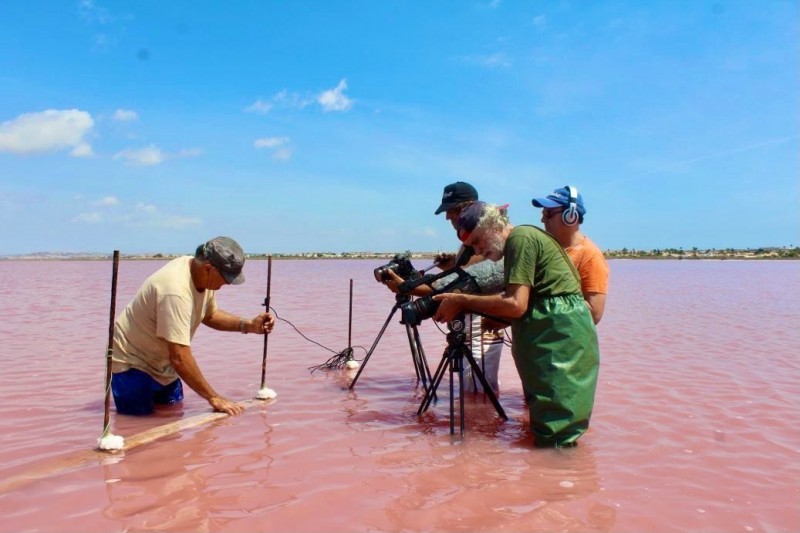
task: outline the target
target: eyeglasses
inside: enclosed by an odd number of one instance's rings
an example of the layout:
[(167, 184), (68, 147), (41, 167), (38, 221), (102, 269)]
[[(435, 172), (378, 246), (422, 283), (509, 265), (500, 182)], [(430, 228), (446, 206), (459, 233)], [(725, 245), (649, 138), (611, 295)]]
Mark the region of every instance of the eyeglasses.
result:
[(546, 208), (542, 210), (543, 217), (548, 219), (558, 214), (559, 214), (563, 213), (564, 209), (560, 209), (556, 208), (554, 209)]

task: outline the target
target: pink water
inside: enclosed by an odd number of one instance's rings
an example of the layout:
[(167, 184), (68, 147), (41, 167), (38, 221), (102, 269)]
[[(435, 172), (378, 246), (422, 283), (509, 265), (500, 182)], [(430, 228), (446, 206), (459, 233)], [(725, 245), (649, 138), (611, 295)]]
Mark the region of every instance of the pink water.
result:
[[(612, 261), (612, 291), (600, 329), (601, 372), (591, 429), (574, 450), (533, 450), (519, 383), (508, 348), (502, 356), (500, 401), (511, 419), (504, 423), (482, 397), (467, 401), (466, 439), (451, 438), (446, 387), (440, 387), (440, 402), (420, 419), (415, 414), (423, 392), (417, 387), (405, 332), (396, 321), (391, 324), (352, 392), (345, 372), (310, 374), (307, 368), (333, 355), (306, 341), (282, 321), (270, 338), (267, 384), (279, 393), (276, 404), (249, 408), (243, 415), (203, 425), (103, 460), (88, 453), (102, 430), (111, 262), (0, 262), (0, 392), (0, 480), (30, 478), (0, 492), (0, 531), (545, 531), (800, 531), (800, 261)], [(349, 278), (355, 279), (353, 345), (370, 346), (395, 301), (371, 276), (379, 261), (273, 261), (272, 307), (311, 338), (338, 351), (347, 347)], [(208, 380), (222, 393), (238, 400), (252, 397), (260, 386), (262, 338), (200, 328), (193, 347)], [(247, 284), (224, 288), (217, 296), (222, 307), (238, 314), (257, 314), (265, 293), (266, 261), (249, 261), (246, 266)], [(114, 433), (124, 436), (209, 411), (206, 403), (188, 389), (183, 407), (143, 419), (112, 415)], [(119, 272), (117, 312), (126, 305), (143, 279), (163, 263), (152, 261), (122, 261)], [(446, 340), (429, 320), (420, 329), (430, 364), (438, 363)]]

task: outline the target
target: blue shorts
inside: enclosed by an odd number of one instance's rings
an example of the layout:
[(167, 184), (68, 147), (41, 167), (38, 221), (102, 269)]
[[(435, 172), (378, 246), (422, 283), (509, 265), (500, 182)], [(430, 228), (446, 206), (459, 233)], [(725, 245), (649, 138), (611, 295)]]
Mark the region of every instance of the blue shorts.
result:
[(117, 412), (121, 414), (138, 415), (147, 415), (153, 413), (155, 404), (166, 405), (174, 404), (183, 400), (182, 382), (179, 378), (167, 385), (162, 385), (145, 372), (132, 368), (124, 372), (112, 374), (111, 387)]

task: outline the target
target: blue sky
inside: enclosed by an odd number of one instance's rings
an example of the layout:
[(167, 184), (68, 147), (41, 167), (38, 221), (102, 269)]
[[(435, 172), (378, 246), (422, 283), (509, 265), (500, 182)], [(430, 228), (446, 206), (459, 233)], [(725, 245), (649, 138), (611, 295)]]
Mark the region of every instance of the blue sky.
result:
[(728, 248), (799, 245), (798, 238), (798, 78), (798, 1), (473, 1), (233, 2), (211, 1), (4, 1), (0, 2), (0, 255), (50, 251), (192, 252), (196, 245), (216, 235), (232, 235), (250, 252), (453, 250), (457, 244), (449, 223), (433, 214), (445, 185), (460, 179), (474, 184), (483, 200), (509, 204), (512, 223), (539, 223), (540, 215), (529, 200), (569, 183), (581, 190), (588, 210), (583, 230), (603, 248)]

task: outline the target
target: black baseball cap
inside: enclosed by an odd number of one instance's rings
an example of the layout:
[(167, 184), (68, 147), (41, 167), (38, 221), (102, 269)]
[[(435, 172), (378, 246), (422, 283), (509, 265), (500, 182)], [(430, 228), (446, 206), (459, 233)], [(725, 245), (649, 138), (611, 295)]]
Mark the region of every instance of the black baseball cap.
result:
[(441, 204), (435, 212), (436, 215), (453, 208), (464, 202), (478, 200), (478, 192), (473, 186), (465, 182), (459, 181), (448, 185), (444, 189)]
[(245, 281), (244, 275), (242, 271), (245, 260), (245, 256), (242, 248), (236, 241), (228, 237), (221, 236), (210, 240), (198, 248), (199, 255), (205, 259), (217, 269), (228, 284), (237, 285)]

